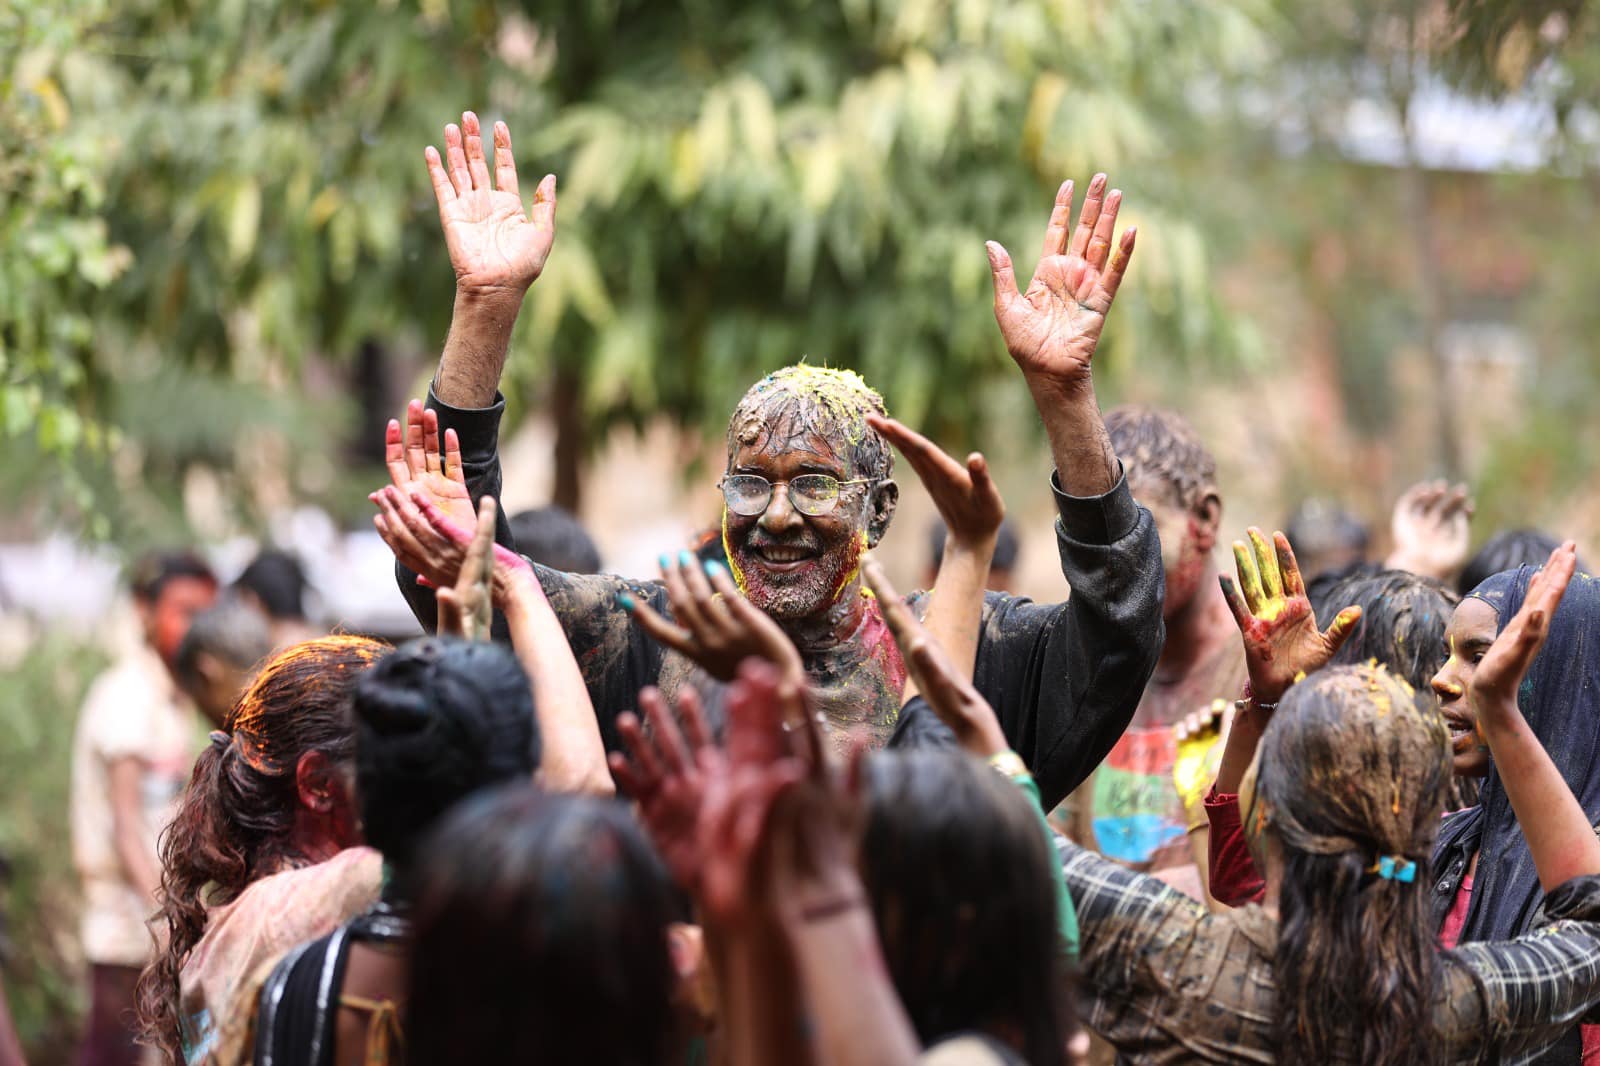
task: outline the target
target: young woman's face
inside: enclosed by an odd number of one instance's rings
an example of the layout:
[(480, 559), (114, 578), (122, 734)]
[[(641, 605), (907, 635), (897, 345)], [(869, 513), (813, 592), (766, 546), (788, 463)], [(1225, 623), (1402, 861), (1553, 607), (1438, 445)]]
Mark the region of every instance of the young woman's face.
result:
[(1431, 680), (1431, 687), (1438, 697), (1451, 734), (1453, 772), (1460, 776), (1481, 777), (1487, 774), (1490, 760), (1487, 748), (1477, 733), (1467, 694), (1475, 670), (1497, 635), (1498, 618), (1494, 608), (1481, 599), (1468, 597), (1457, 606), (1445, 633), (1450, 656)]

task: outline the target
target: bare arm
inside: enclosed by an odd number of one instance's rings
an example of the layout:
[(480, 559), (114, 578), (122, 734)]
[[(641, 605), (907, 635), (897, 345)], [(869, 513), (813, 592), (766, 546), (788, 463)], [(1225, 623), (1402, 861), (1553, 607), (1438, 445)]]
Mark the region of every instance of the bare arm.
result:
[(1498, 773), (1529, 846), (1543, 889), (1548, 892), (1577, 876), (1600, 874), (1600, 844), (1579, 802), (1520, 711), (1517, 701), (1517, 690), (1543, 644), (1552, 618), (1576, 567), (1575, 548), (1570, 541), (1558, 548), (1530, 586), (1522, 607), (1502, 631), (1475, 672), (1469, 691), (1479, 732), (1488, 745)]
[(587, 686), (563, 630), (531, 569), (515, 580), (501, 607), (509, 625), (513, 649), (532, 680), (544, 752), (541, 768), (545, 787), (554, 791), (569, 791), (608, 796), (616, 792), (607, 764), (607, 757)]
[(1108, 493), (1118, 481), (1117, 461), (1099, 410), (1092, 382), (1091, 362), (1110, 308), (1133, 251), (1137, 229), (1127, 228), (1111, 248), (1122, 196), (1120, 190), (1106, 191), (1106, 175), (1098, 173), (1092, 180), (1075, 231), (1071, 227), (1073, 184), (1069, 181), (1060, 186), (1033, 277), (1026, 291), (1019, 292), (1011, 258), (1004, 248), (992, 240), (987, 246), (993, 276), (996, 318), (1009, 351), (1023, 373), (1050, 440), (1060, 488), (1070, 496), (1091, 497)]
[(154, 855), (149, 851), (145, 833), (143, 807), (140, 792), (145, 763), (135, 756), (121, 756), (110, 761), (108, 770), (115, 850), (129, 881), (153, 906), (160, 883), (160, 872)]
[(425, 155), (456, 280), (455, 310), (433, 389), (440, 400), (455, 407), (482, 408), (493, 404), (513, 327), (527, 289), (541, 273), (554, 240), (556, 185), (554, 175), (546, 175), (535, 191), (531, 210), (524, 213), (508, 127), (500, 121), (494, 125), (494, 173), (492, 182), (477, 115), (464, 111), (461, 126), (446, 125), (444, 158), (430, 145)]

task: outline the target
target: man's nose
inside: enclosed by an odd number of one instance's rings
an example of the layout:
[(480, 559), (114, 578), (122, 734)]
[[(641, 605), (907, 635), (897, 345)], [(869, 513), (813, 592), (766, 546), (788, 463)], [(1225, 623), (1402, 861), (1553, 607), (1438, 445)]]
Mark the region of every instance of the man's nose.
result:
[(1430, 680), (1430, 686), (1436, 695), (1446, 702), (1461, 698), (1464, 693), (1463, 687), (1455, 678), (1447, 662)]
[(787, 483), (774, 484), (772, 497), (759, 522), (761, 528), (770, 533), (777, 533), (803, 526), (803, 518), (790, 501)]

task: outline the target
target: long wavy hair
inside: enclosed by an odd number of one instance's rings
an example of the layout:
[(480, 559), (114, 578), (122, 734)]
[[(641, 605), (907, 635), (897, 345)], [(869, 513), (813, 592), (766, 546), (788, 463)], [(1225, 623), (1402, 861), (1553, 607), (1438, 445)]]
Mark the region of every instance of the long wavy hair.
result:
[[(1403, 680), (1379, 665), (1329, 667), (1290, 689), (1261, 740), (1255, 798), (1244, 816), (1281, 844), (1285, 864), (1279, 898), (1280, 927), (1274, 970), (1278, 990), (1273, 1032), (1279, 1062), (1353, 1061), (1376, 1066), (1442, 1063), (1443, 1042), (1437, 1038), (1433, 1009), (1442, 975), (1427, 904), (1432, 849), (1451, 776), (1447, 729), (1440, 715)], [(1388, 856), (1415, 863), (1415, 880), (1407, 882), (1379, 876), (1379, 859)]]
[(180, 977), (184, 962), (205, 931), (208, 909), (232, 902), (254, 881), (297, 859), (290, 841), (298, 801), (296, 771), (301, 755), (317, 751), (336, 764), (350, 764), (355, 748), (350, 705), (356, 678), (390, 649), (384, 643), (352, 636), (331, 636), (294, 645), (270, 659), (231, 709), (221, 730), (197, 760), (176, 816), (160, 837), (162, 881), (156, 925), (165, 931), (165, 947), (141, 975), (138, 986), (139, 1020), (143, 1037), (177, 1062), (184, 1061), (179, 1013)]
[(1058, 946), (1057, 901), (1049, 865), (1057, 860), (1046, 840), (1038, 815), (1020, 789), (966, 754), (950, 751), (912, 750), (875, 753), (863, 766), (868, 811), (859, 859), (888, 970), (920, 1040), (926, 1045), (951, 1035), (980, 1030), (1010, 1046), (1033, 1066), (1064, 1066), (1066, 1042), (1074, 1030), (1070, 979)]

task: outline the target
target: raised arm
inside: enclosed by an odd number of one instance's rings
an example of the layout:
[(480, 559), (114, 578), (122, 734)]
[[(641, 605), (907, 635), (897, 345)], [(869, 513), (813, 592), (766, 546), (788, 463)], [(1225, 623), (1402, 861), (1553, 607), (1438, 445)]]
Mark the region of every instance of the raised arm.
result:
[(1498, 775), (1522, 829), (1545, 893), (1578, 876), (1600, 874), (1600, 842), (1575, 796), (1518, 707), (1518, 690), (1547, 636), (1550, 622), (1576, 569), (1575, 546), (1569, 541), (1555, 550), (1542, 571), (1532, 580), (1522, 607), (1501, 632), (1474, 673), (1469, 691), (1478, 731), (1488, 745)]
[(424, 152), (455, 277), (456, 293), (452, 322), (434, 384), (434, 394), (444, 403), (457, 408), (489, 408), (494, 402), (515, 321), (527, 290), (542, 271), (553, 244), (555, 230), (556, 178), (546, 174), (535, 190), (531, 211), (523, 207), (509, 130), (503, 121), (494, 123), (494, 172), (492, 180), (477, 115), (467, 110), (459, 127), (453, 123), (445, 126), (445, 157), (430, 145)]
[(986, 244), (993, 276), (995, 315), (1007, 348), (1024, 375), (1050, 440), (1060, 489), (1072, 497), (1095, 497), (1109, 492), (1119, 480), (1118, 464), (1094, 395), (1091, 366), (1104, 324), (1134, 248), (1136, 228), (1124, 230), (1112, 251), (1115, 224), (1122, 197), (1120, 190), (1106, 191), (1106, 175), (1097, 173), (1092, 180), (1076, 229), (1072, 229), (1073, 183), (1069, 180), (1060, 186), (1031, 282), (1020, 292), (1010, 256), (997, 241)]
[(970, 679), (975, 665), (985, 590), (1005, 507), (982, 454), (972, 452), (962, 465), (931, 441), (897, 421), (872, 414), (867, 421), (906, 457), (932, 498), (947, 528), (945, 548), (923, 620), (927, 632), (942, 645), (958, 673)]
[(464, 636), (482, 636), (487, 605), (480, 602), (470, 577), (463, 582), (459, 574), (481, 569), (485, 555), (493, 562), (488, 596), (507, 621), (513, 650), (530, 678), (543, 745), (542, 780), (551, 791), (577, 791), (608, 796), (614, 791), (593, 703), (572, 649), (530, 565), (521, 557), (492, 542), (497, 508), (493, 497), (482, 498), (473, 532), (454, 524), (420, 489), (407, 500), (391, 485), (372, 495), (380, 510), (374, 524), (397, 552), (420, 562), (420, 569), (441, 587), (441, 631), (449, 628)]

